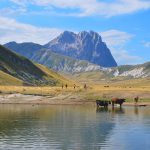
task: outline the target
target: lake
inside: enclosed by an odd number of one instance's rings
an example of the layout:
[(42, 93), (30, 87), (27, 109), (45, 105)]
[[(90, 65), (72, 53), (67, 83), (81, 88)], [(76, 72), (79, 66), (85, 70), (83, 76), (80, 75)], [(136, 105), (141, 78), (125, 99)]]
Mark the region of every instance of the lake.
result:
[(34, 150), (150, 150), (150, 107), (123, 107), (120, 111), (120, 108), (115, 108), (113, 111), (111, 107), (107, 110), (102, 109), (96, 110), (96, 105), (81, 105), (83, 106), (75, 105), (62, 105), (58, 106), (54, 105), (49, 106), (43, 105), (0, 105), (0, 150), (18, 150), (22, 149), (24, 150), (29, 149)]

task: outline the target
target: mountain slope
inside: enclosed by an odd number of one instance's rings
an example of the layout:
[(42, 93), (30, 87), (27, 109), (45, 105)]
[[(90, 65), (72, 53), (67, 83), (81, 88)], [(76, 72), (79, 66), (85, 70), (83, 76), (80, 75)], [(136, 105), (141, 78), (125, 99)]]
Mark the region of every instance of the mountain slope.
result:
[(98, 71), (82, 72), (73, 74), (73, 77), (79, 81), (82, 82), (86, 82), (86, 78), (89, 81), (96, 83), (100, 82), (103, 83), (103, 82), (106, 83), (106, 81), (113, 82), (129, 80), (136, 79), (150, 79), (150, 62), (148, 62), (143, 64), (137, 65), (125, 65), (117, 67), (106, 69), (105, 69)]
[(75, 72), (88, 71), (99, 70), (101, 67), (97, 65), (90, 63), (87, 61), (80, 60), (70, 57), (49, 51), (46, 49), (42, 48), (42, 46), (34, 43), (22, 43), (10, 42), (3, 45), (7, 48), (9, 48), (15, 52), (26, 57), (35, 62), (38, 63), (42, 64), (49, 67), (50, 68), (56, 71), (64, 72), (68, 72), (72, 73)]
[(4, 43), (4, 47), (5, 47), (19, 54), (28, 58), (32, 57), (32, 55), (43, 47), (44, 46), (34, 43), (28, 42), (22, 43), (10, 42), (5, 44)]
[(53, 76), (45, 72), (36, 65), (34, 64), (26, 58), (15, 53), (14, 53), (0, 45), (0, 65), (1, 77), (3, 72), (3, 74), (5, 73), (9, 75), (9, 78), (11, 75), (13, 79), (16, 78), (16, 80), (23, 81), (23, 83), (31, 85), (38, 85), (45, 84), (54, 85), (59, 84), (59, 81)]
[(147, 62), (147, 63), (136, 65), (128, 65), (120, 66), (116, 68), (113, 68), (115, 69), (111, 71), (115, 73), (113, 73), (114, 75), (115, 76), (120, 76), (125, 77), (129, 76), (134, 78), (145, 77), (149, 77), (150, 75), (150, 62)]
[(105, 43), (102, 41), (101, 36), (97, 33), (92, 31), (88, 32), (84, 31), (77, 34), (73, 33), (74, 32), (65, 31), (59, 36), (45, 45), (43, 46), (46, 48), (54, 52), (64, 55), (72, 57), (78, 59), (82, 60), (86, 60), (92, 63), (99, 65), (103, 67), (116, 67), (117, 65), (117, 64), (112, 55), (110, 51), (107, 47)]
[(30, 59), (43, 65), (48, 66), (48, 67), (53, 69), (57, 71), (64, 72), (68, 72), (72, 73), (77, 72), (89, 71), (100, 70), (101, 68), (100, 66), (90, 63), (86, 61), (76, 60), (78, 59), (73, 59), (73, 58), (62, 55), (60, 55), (60, 54), (45, 50), (46, 49), (43, 49), (39, 51), (34, 54)]
[(37, 64), (38, 68), (39, 68), (44, 72), (47, 74), (46, 80), (47, 79), (49, 79), (49, 75), (52, 79), (53, 78), (57, 81), (58, 85), (62, 85), (62, 83), (65, 84), (67, 83), (69, 85), (73, 85), (74, 83), (74, 81), (70, 80), (69, 80), (60, 74), (52, 70), (47, 67), (40, 64)]
[(12, 76), (2, 71), (0, 71), (0, 85), (23, 85), (23, 81)]

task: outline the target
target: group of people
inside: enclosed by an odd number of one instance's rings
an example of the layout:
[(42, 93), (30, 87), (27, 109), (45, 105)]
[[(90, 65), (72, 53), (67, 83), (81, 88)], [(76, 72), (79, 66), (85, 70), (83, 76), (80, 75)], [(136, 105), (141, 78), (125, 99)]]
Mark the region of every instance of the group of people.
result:
[(62, 89), (63, 89), (65, 85), (66, 90), (68, 86), (67, 84), (64, 84), (66, 85), (62, 84)]
[[(67, 89), (68, 88), (68, 84), (67, 83), (65, 84), (66, 85), (62, 84), (62, 89), (65, 87)], [(87, 85), (85, 83), (84, 85), (84, 89), (87, 89)], [(73, 87), (75, 90), (77, 86), (76, 85), (75, 83), (73, 86)]]

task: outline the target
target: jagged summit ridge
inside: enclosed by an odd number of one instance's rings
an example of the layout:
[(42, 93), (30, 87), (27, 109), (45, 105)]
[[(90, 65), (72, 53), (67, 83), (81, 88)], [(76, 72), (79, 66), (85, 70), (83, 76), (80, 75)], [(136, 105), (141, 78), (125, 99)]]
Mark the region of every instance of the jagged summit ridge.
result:
[(117, 64), (112, 55), (110, 51), (107, 47), (107, 46), (102, 40), (101, 36), (97, 33), (93, 31), (88, 31), (90, 32), (84, 31), (77, 33), (78, 34), (69, 31), (65, 31), (56, 38), (45, 45), (43, 46), (54, 52), (68, 56), (82, 60), (86, 60), (92, 63), (99, 65), (103, 67), (113, 67), (117, 66)]

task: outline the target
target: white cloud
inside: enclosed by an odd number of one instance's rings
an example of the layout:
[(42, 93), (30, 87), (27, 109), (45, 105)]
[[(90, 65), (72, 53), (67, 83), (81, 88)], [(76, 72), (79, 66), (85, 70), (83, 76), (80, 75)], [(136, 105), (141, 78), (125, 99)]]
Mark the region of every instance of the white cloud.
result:
[(33, 0), (29, 1), (31, 0), (9, 0), (12, 2), (18, 5), (23, 6), (25, 7), (26, 5), (32, 1)]
[(41, 6), (45, 7), (52, 6), (59, 8), (67, 9), (68, 8), (77, 8), (81, 11), (75, 13), (69, 12), (71, 13), (67, 13), (67, 15), (86, 16), (97, 15), (108, 17), (119, 15), (132, 13), (141, 10), (150, 9), (150, 1), (148, 0), (115, 0), (112, 2), (107, 2), (95, 0), (55, 0), (21, 0), (23, 1), (17, 0), (10, 0), (13, 2), (21, 6), (29, 5), (29, 4)]
[(60, 34), (63, 30), (55, 28), (50, 28), (36, 27), (32, 25), (20, 23), (13, 19), (11, 19), (4, 17), (0, 17), (0, 31), (1, 29), (0, 36), (0, 43), (3, 44), (7, 42), (13, 41), (20, 42), (33, 42), (37, 43), (44, 44), (47, 42), (48, 42), (55, 37)]
[(4, 8), (0, 9), (0, 12), (1, 16), (6, 16), (4, 17), (9, 16), (13, 17), (11, 16), (21, 14), (26, 14), (27, 10), (26, 9), (22, 7), (18, 8), (13, 8), (7, 7), (9, 8)]
[(144, 41), (141, 43), (143, 43), (145, 47), (150, 48), (150, 42), (148, 41), (149, 42)]
[(106, 42), (112, 53), (119, 65), (122, 64), (136, 64), (140, 62), (142, 60), (141, 57), (133, 55), (132, 55), (127, 51), (125, 47), (128, 41), (129, 42), (134, 36), (134, 35), (129, 33), (117, 30), (111, 29), (113, 30), (109, 30), (104, 32), (100, 32), (100, 36), (101, 35), (104, 42)]
[(140, 64), (142, 60), (143, 59), (139, 56), (137, 56), (129, 54), (129, 52), (125, 50), (120, 50), (122, 51), (115, 52), (114, 54), (116, 58), (116, 59), (119, 63), (119, 65), (126, 64), (134, 64), (132, 65), (136, 64)]
[(105, 42), (106, 42), (108, 46), (113, 47), (117, 46), (122, 47), (130, 40), (132, 39), (134, 35), (133, 34), (129, 34), (129, 33), (117, 30), (111, 29), (113, 30), (109, 30), (104, 32), (100, 32), (100, 34)]

